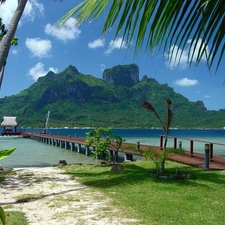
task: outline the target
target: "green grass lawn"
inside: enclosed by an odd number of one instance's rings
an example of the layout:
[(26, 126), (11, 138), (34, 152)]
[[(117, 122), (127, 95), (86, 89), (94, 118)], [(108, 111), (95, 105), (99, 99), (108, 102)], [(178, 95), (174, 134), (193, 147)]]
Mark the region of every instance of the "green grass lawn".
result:
[[(144, 225), (158, 224), (163, 225), (171, 224), (176, 225), (180, 224), (183, 225), (211, 225), (225, 225), (225, 171), (205, 171), (202, 169), (196, 168), (173, 162), (167, 162), (166, 167), (167, 174), (175, 174), (176, 167), (180, 173), (193, 173), (197, 179), (183, 180), (167, 180), (154, 178), (147, 175), (149, 171), (154, 170), (154, 165), (148, 161), (137, 161), (139, 162), (123, 163), (124, 170), (116, 172), (110, 171), (111, 166), (107, 165), (92, 165), (70, 166), (63, 167), (68, 174), (75, 177), (76, 180), (92, 188), (92, 190), (101, 191), (107, 197), (113, 198), (113, 206), (120, 208), (120, 216), (135, 218), (141, 221), (133, 224)], [(27, 223), (23, 213), (17, 212), (7, 211), (7, 225), (26, 225)], [(106, 210), (106, 217), (109, 216)]]
[[(7, 210), (6, 215), (6, 225), (28, 225), (27, 218), (26, 220), (25, 213), (13, 211), (9, 211), (9, 213)], [(0, 224), (2, 224), (1, 222), (0, 220)]]
[(128, 218), (130, 214), (140, 220), (142, 225), (159, 224), (180, 224), (185, 225), (196, 224), (210, 224), (225, 225), (225, 171), (206, 171), (196, 168), (173, 162), (167, 162), (166, 166), (167, 172), (174, 174), (177, 167), (180, 173), (193, 173), (197, 179), (183, 180), (171, 180), (157, 179), (147, 175), (146, 172), (150, 170), (154, 170), (154, 166), (151, 162), (139, 161), (140, 162), (124, 163), (125, 170), (117, 172), (110, 171), (111, 166), (105, 165), (92, 165), (74, 166), (66, 167), (67, 173), (75, 177), (76, 180), (97, 190), (112, 198), (115, 205), (120, 208), (122, 213)]

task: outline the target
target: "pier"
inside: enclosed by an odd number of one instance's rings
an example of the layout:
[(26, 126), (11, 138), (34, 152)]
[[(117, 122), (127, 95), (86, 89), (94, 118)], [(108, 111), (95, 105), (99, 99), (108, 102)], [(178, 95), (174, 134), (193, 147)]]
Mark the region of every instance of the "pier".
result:
[[(194, 142), (199, 142), (205, 143), (209, 144), (209, 168), (212, 170), (225, 170), (225, 157), (222, 157), (213, 155), (213, 147), (216, 145), (223, 145), (225, 150), (225, 144), (207, 142), (205, 141), (188, 139), (184, 138), (179, 138), (179, 143), (177, 137), (168, 137), (169, 139), (173, 138), (173, 148), (181, 148), (181, 140), (190, 141), (190, 151), (184, 151), (184, 154), (174, 153), (170, 154), (167, 158), (169, 160), (174, 161), (193, 166), (203, 168), (205, 167), (205, 158), (204, 151), (201, 155), (201, 153), (194, 152)], [(92, 150), (94, 146), (88, 147), (85, 142), (85, 138), (75, 137), (70, 135), (66, 136), (55, 135), (44, 133), (27, 133), (23, 136), (37, 141), (52, 145), (58, 147), (68, 149), (72, 151), (75, 151), (79, 153), (83, 153), (88, 156), (90, 155)], [(154, 148), (158, 153), (162, 153), (164, 135), (161, 135), (159, 139), (159, 146), (144, 145), (138, 142), (137, 144), (125, 143), (122, 144), (123, 151), (119, 151), (123, 154), (124, 160), (133, 160), (133, 156), (140, 156), (140, 152), (126, 149), (126, 146), (133, 146), (140, 149), (144, 150), (150, 147)], [(112, 149), (107, 149), (109, 150), (109, 154), (118, 157), (118, 152)]]

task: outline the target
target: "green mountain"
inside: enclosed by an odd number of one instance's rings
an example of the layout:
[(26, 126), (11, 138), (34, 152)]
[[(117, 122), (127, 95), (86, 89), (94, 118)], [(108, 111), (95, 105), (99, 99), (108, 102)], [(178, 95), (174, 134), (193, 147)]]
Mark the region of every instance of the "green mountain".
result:
[(225, 110), (213, 111), (207, 110), (202, 101), (192, 102), (180, 94), (175, 93), (173, 89), (166, 84), (159, 84), (155, 79), (144, 76), (142, 80), (139, 80), (139, 69), (137, 65), (132, 64), (130, 65), (119, 65), (104, 71), (102, 79), (80, 73), (75, 67), (71, 65), (62, 72), (56, 74), (52, 72), (47, 73), (45, 77), (40, 77), (35, 83), (28, 88), (13, 96), (5, 97), (0, 99), (1, 108), (0, 112), (0, 116), (16, 116), (18, 122), (21, 127), (43, 127), (44, 118), (48, 111), (51, 111), (49, 122), (49, 126), (54, 127), (90, 127), (107, 126), (117, 128), (143, 128), (160, 127), (159, 123), (152, 113), (148, 112), (140, 106), (143, 101), (147, 101), (153, 105), (161, 118), (165, 117), (166, 110), (165, 99), (169, 97), (173, 101), (174, 107), (174, 117), (172, 126), (179, 128), (223, 128), (225, 125)]

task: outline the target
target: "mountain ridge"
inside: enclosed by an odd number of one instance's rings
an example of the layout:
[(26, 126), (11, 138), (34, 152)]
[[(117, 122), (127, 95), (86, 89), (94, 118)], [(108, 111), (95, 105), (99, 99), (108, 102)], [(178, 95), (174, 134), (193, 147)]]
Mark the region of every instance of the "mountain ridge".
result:
[(90, 127), (107, 126), (117, 128), (142, 128), (161, 127), (154, 115), (148, 112), (141, 107), (141, 103), (144, 101), (151, 103), (161, 117), (164, 118), (166, 111), (165, 99), (170, 97), (174, 105), (174, 116), (172, 126), (180, 128), (223, 128), (225, 123), (224, 116), (225, 110), (216, 111), (207, 109), (202, 101), (190, 102), (187, 98), (176, 92), (166, 84), (159, 84), (157, 80), (153, 78), (148, 78), (146, 74), (140, 81), (139, 76), (139, 67), (136, 64), (118, 65), (103, 72), (102, 78), (97, 78), (91, 75), (82, 74), (75, 66), (69, 65), (66, 69), (59, 73), (49, 72), (44, 76), (39, 78), (36, 82), (16, 95), (0, 98), (1, 109), (0, 116), (17, 116), (20, 126), (27, 127), (42, 127), (45, 114), (50, 110), (51, 111), (50, 126), (55, 127)]

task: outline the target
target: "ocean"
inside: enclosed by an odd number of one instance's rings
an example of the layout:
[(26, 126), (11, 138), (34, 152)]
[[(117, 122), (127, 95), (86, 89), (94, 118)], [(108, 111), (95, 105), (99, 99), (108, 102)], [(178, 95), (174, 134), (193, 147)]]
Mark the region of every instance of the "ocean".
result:
[[(17, 146), (17, 149), (7, 158), (1, 160), (0, 164), (4, 167), (47, 167), (57, 163), (64, 158), (69, 163), (98, 164), (103, 160), (94, 159), (89, 156), (43, 143), (28, 139), (18, 138), (7, 140), (0, 138), (0, 148), (1, 150)], [(173, 137), (177, 137), (177, 143), (181, 142), (183, 150), (189, 150), (190, 140), (194, 140), (194, 151), (204, 154), (204, 147), (206, 143), (214, 143), (214, 155), (225, 155), (225, 130), (221, 129), (222, 130), (195, 130), (197, 129), (185, 130), (175, 129), (170, 131), (167, 147), (173, 147), (174, 139)], [(128, 143), (139, 143), (148, 145), (159, 146), (160, 142), (160, 135), (164, 135), (162, 129), (113, 129), (114, 133), (121, 136)], [(48, 129), (47, 133), (54, 135), (85, 137), (90, 128), (82, 129)], [(25, 132), (42, 132), (44, 129), (26, 129)]]

